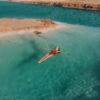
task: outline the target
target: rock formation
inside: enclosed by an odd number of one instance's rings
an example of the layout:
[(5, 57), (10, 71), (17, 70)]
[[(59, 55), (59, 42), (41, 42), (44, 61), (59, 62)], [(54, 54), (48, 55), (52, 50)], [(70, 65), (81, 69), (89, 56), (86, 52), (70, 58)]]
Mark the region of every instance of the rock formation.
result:
[(87, 9), (91, 9), (100, 10), (100, 0), (8, 0), (11, 2), (22, 2), (26, 3), (39, 4), (44, 4), (58, 6), (67, 7), (72, 8), (76, 8)]

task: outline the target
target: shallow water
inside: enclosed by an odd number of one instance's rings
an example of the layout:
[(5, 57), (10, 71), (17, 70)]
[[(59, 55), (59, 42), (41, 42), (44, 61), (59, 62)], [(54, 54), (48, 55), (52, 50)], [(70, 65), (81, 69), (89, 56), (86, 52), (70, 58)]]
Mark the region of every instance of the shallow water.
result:
[[(70, 22), (68, 17), (64, 18), (66, 16), (62, 16), (59, 12), (59, 18), (55, 19), (62, 22), (65, 21), (66, 25), (72, 27), (68, 29), (66, 29), (66, 28), (39, 35), (31, 36), (21, 35), (13, 36), (6, 38), (0, 40), (0, 99), (3, 100), (39, 100), (99, 100), (100, 98), (100, 73), (99, 75), (100, 69), (100, 37), (99, 18), (95, 16), (100, 15), (100, 13), (95, 11), (88, 11), (80, 10), (67, 9), (56, 7), (40, 6), (28, 5), (12, 3), (4, 3), (4, 1), (1, 7), (5, 9), (4, 13), (1, 9), (0, 8), (0, 12), (2, 11), (1, 17), (8, 17), (27, 18), (30, 17), (31, 19), (34, 14), (33, 18), (44, 18), (42, 17), (52, 18), (56, 15), (53, 14), (55, 14), (52, 9), (55, 8), (56, 10), (60, 10), (66, 13), (65, 10), (66, 10), (71, 13), (75, 11), (77, 12), (77, 16), (81, 16), (80, 15), (81, 12), (82, 16), (80, 17), (80, 22), (76, 22), (76, 19), (74, 22), (75, 17), (72, 16), (70, 19), (74, 18), (72, 22), (71, 20)], [(56, 47), (54, 46), (59, 46), (64, 53), (59, 54), (46, 61), (41, 64), (37, 64), (37, 62), (44, 54), (48, 52), (48, 50), (43, 52), (43, 48), (47, 48), (50, 49)], [(19, 6), (22, 7), (27, 7), (27, 11), (35, 11), (33, 10), (36, 9), (42, 9), (44, 10), (36, 12), (31, 15), (27, 12), (26, 13), (26, 9), (19, 10)], [(16, 6), (11, 13), (11, 7), (12, 7)], [(85, 22), (82, 20), (86, 20), (87, 18), (89, 22)], [(45, 7), (49, 9), (49, 10), (45, 11)], [(18, 11), (15, 14), (13, 11), (16, 11), (14, 10)], [(10, 13), (9, 14), (5, 13), (4, 14), (5, 11)], [(42, 14), (42, 12), (47, 12), (45, 13), (47, 14)], [(92, 12), (93, 16), (89, 16)], [(19, 13), (24, 10), (24, 13)], [(72, 24), (66, 24), (68, 23), (74, 23)], [(7, 8), (5, 7), (9, 7), (9, 9)], [(83, 18), (83, 14), (85, 14), (84, 16)], [(95, 21), (92, 19), (96, 19)], [(52, 14), (49, 13), (52, 12)], [(80, 12), (79, 14), (78, 11)], [(80, 25), (75, 25), (78, 24)]]

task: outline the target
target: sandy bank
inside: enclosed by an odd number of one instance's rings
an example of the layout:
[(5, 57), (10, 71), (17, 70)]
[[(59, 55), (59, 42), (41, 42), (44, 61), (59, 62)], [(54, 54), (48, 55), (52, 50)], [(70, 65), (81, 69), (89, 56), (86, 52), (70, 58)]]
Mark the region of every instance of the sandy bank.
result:
[(44, 30), (49, 29), (54, 29), (60, 26), (55, 22), (48, 19), (19, 19), (5, 18), (1, 18), (0, 21), (0, 32), (5, 32), (16, 31), (20, 31), (25, 30), (23, 31), (28, 30), (34, 30), (35, 31), (42, 30), (46, 29)]
[(22, 2), (26, 3), (39, 4), (44, 4), (57, 6), (61, 6), (65, 7), (74, 8), (89, 9), (100, 10), (100, 0), (9, 0), (7, 1), (14, 2)]
[(17, 34), (21, 33), (19, 34), (28, 33), (26, 34), (30, 33), (35, 34), (33, 33), (37, 34), (40, 34), (44, 32), (45, 34), (45, 32), (61, 28), (65, 26), (65, 25), (62, 24), (58, 22), (53, 21), (49, 19), (22, 19), (8, 18), (1, 18), (0, 21), (0, 37), (10, 35), (12, 35), (12, 33), (19, 33)]

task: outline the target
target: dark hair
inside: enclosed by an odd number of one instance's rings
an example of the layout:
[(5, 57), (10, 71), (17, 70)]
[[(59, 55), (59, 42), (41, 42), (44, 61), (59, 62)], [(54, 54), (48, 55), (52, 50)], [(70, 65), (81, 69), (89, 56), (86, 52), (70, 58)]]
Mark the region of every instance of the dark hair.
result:
[(58, 51), (60, 51), (60, 48), (58, 48)]

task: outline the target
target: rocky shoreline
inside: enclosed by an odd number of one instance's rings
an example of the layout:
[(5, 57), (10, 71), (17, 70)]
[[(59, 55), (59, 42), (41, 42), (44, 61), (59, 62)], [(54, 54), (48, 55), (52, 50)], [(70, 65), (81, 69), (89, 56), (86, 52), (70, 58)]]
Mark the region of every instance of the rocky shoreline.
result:
[(52, 6), (50, 5), (57, 6), (65, 7), (72, 8), (86, 9), (99, 10), (100, 10), (100, 0), (53, 0), (55, 1), (51, 0), (53, 1), (49, 0), (8, 0), (11, 2), (21, 2), (25, 3), (38, 4), (44, 4), (48, 5)]

